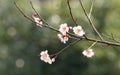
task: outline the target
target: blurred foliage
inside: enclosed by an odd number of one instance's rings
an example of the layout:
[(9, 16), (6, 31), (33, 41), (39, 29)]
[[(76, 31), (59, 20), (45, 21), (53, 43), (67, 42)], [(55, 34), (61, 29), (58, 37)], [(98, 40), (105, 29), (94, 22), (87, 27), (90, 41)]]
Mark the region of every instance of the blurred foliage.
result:
[[(120, 52), (120, 48), (99, 44), (93, 47), (94, 51), (95, 51), (95, 55), (93, 58), (89, 59), (83, 56), (81, 52), (92, 44), (92, 42), (82, 41), (68, 49), (61, 54), (60, 54), (56, 60), (56, 62), (51, 65), (45, 63), (41, 61), (37, 55), (39, 55), (40, 51), (48, 49), (50, 54), (51, 54), (55, 53), (66, 46), (67, 45), (64, 45), (58, 40), (57, 33), (51, 30), (44, 28), (37, 27), (36, 25), (25, 18), (15, 7), (13, 2), (16, 1), (25, 14), (26, 14), (31, 17), (31, 16), (34, 12), (30, 5), (29, 0), (0, 0), (0, 53), (0, 75), (120, 75), (120, 58), (119, 60)], [(92, 18), (95, 25), (99, 31), (100, 32), (105, 35), (108, 34), (114, 34), (118, 41), (120, 37), (119, 29), (120, 27), (120, 8), (119, 10), (120, 4), (120, 0), (96, 0), (94, 6), (94, 8), (92, 14)], [(68, 23), (68, 25), (74, 26), (74, 24), (69, 14), (68, 7), (66, 1), (67, 0), (30, 0), (32, 1), (35, 8), (44, 19), (52, 26), (56, 28), (59, 28), (60, 23)], [(98, 38), (94, 32), (92, 30), (81, 8), (78, 0), (70, 0), (70, 2), (72, 10), (74, 17), (79, 25), (82, 25), (86, 32), (86, 33), (89, 37)], [(83, 0), (85, 8), (87, 9), (88, 13), (90, 8), (91, 2), (93, 0)], [(105, 40), (112, 41), (104, 36), (103, 36)], [(74, 40), (70, 40), (68, 43), (72, 42)]]

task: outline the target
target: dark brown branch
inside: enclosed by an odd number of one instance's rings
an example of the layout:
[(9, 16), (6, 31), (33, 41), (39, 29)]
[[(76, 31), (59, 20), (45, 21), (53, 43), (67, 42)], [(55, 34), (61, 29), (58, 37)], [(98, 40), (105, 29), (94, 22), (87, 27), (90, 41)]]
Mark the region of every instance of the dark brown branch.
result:
[(93, 29), (97, 34), (100, 38), (102, 40), (103, 40), (102, 36), (100, 34), (95, 27), (95, 26), (92, 21), (90, 17), (88, 16), (86, 11), (81, 0), (79, 0), (79, 2), (83, 10), (85, 15), (86, 15), (86, 17), (88, 20), (90, 24)]
[[(74, 35), (76, 34), (68, 33), (69, 35), (79, 39), (90, 41), (94, 42), (98, 41), (96, 42), (109, 45), (115, 46), (119, 46), (120, 48), (120, 44), (118, 43), (114, 43), (106, 41), (99, 40), (86, 37), (81, 37)], [(48, 26), (43, 25), (45, 26), (43, 27), (46, 27), (55, 31), (59, 32), (60, 31), (52, 27)]]
[[(74, 34), (70, 33), (68, 33), (69, 35), (78, 39), (78, 40), (81, 39), (79, 40), (84, 40), (94, 42), (98, 41), (96, 42), (98, 43), (105, 44), (113, 46), (117, 46), (120, 47), (120, 44), (119, 43), (115, 43), (101, 40), (93, 39), (88, 37), (84, 35), (84, 37), (80, 37)], [(19, 8), (15, 2), (14, 3), (17, 8), (22, 14), (23, 16), (34, 23), (37, 23), (34, 21), (23, 13), (21, 9)], [(60, 33), (60, 31), (52, 27), (45, 24), (39, 24), (46, 28), (53, 30), (59, 33)]]
[(76, 26), (77, 26), (77, 24), (72, 14), (72, 10), (71, 9), (69, 0), (67, 0), (67, 4), (69, 9), (70, 15), (72, 19)]
[(95, 42), (97, 41), (99, 43), (105, 44), (113, 46), (117, 46), (120, 47), (120, 44), (118, 43), (114, 43), (106, 41), (98, 40), (90, 38), (84, 39), (86, 38), (82, 38), (85, 40)]
[[(76, 36), (75, 34), (69, 33), (68, 32), (69, 35), (79, 39), (90, 41), (94, 42), (98, 41), (96, 42), (109, 45), (115, 46), (119, 46), (120, 48), (120, 44), (118, 43), (114, 43), (106, 41), (99, 40), (90, 38), (86, 37), (88, 36), (82, 37)], [(46, 27), (55, 31), (60, 32), (54, 28), (49, 26), (49, 28), (47, 25)]]

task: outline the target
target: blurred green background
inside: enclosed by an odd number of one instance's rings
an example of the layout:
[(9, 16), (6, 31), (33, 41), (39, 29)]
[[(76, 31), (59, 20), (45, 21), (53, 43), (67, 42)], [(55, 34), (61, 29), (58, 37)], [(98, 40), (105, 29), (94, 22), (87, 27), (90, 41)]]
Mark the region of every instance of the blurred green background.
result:
[[(29, 0), (0, 0), (0, 75), (120, 75), (120, 48), (118, 47), (109, 46), (100, 44), (95, 45), (93, 48), (95, 52), (95, 56), (94, 57), (89, 59), (84, 56), (83, 56), (81, 52), (85, 49), (87, 49), (92, 43), (93, 42), (82, 41), (68, 49), (62, 53), (56, 58), (56, 62), (51, 65), (47, 64), (40, 60), (39, 56), (36, 56), (42, 51), (47, 49), (49, 52), (49, 54), (53, 54), (57, 52), (61, 49), (65, 47), (66, 45), (74, 40), (70, 39), (68, 43), (64, 45), (60, 41), (57, 36), (57, 33), (51, 30), (44, 28), (37, 27), (35, 23), (33, 23), (25, 18), (16, 8), (13, 2), (16, 1), (17, 3), (24, 12), (26, 14), (32, 18), (32, 16), (31, 16), (34, 12), (30, 5)], [(96, 0), (94, 6), (92, 14), (92, 18), (94, 23), (96, 27), (102, 35), (104, 39), (109, 41), (114, 42), (104, 35), (112, 34), (111, 33), (119, 40), (120, 36), (120, 0)], [(74, 24), (69, 14), (68, 7), (66, 1), (67, 0), (30, 0), (32, 1), (35, 8), (44, 19), (52, 26), (58, 29), (60, 24), (65, 23), (69, 25), (74, 26)], [(91, 28), (81, 8), (78, 0), (70, 0), (70, 3), (75, 20), (76, 19), (77, 23), (83, 27), (85, 31), (87, 36), (94, 38), (98, 38)], [(87, 11), (88, 13), (90, 8), (91, 2), (93, 0), (83, 0), (84, 5)]]

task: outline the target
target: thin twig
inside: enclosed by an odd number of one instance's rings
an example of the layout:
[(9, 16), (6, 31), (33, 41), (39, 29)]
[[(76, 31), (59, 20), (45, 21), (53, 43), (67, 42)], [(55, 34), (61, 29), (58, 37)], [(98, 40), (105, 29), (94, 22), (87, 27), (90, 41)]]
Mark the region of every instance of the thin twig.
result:
[(116, 40), (113, 34), (111, 33), (112, 40), (113, 40), (118, 43), (120, 43), (120, 42)]
[(50, 56), (56, 56), (63, 52), (64, 51), (68, 48), (74, 45), (80, 41), (82, 39), (79, 39), (75, 41), (66, 46), (58, 52)]
[(112, 40), (116, 42), (116, 43), (120, 43), (120, 41), (118, 41), (118, 39), (114, 37), (114, 36), (111, 32), (110, 36), (109, 34), (101, 34), (106, 37), (107, 37), (107, 38)]
[[(106, 41), (99, 40), (87, 37), (88, 36), (82, 37), (76, 36), (75, 34), (69, 33), (68, 34), (73, 37), (78, 38), (78, 40), (84, 40), (94, 42), (98, 41), (97, 42), (97, 43), (108, 44), (106, 45), (116, 46), (120, 47), (120, 44), (119, 43), (115, 43)], [(29, 17), (25, 15), (15, 2), (14, 3), (17, 8), (21, 13), (24, 17), (31, 21), (31, 22), (36, 23), (35, 21), (34, 21)], [(56, 29), (51, 26), (49, 26), (45, 24), (39, 24), (46, 28), (53, 30), (59, 33), (60, 33), (60, 31)]]
[(102, 41), (103, 41), (103, 38), (102, 37), (95, 27), (95, 26), (92, 21), (90, 17), (89, 19), (89, 16), (88, 16), (86, 11), (81, 0), (79, 0), (79, 2), (83, 10), (85, 15), (86, 15), (86, 17), (88, 20), (90, 24), (93, 29), (97, 34)]
[(92, 2), (90, 10), (88, 17), (91, 18), (91, 14), (93, 9), (93, 7), (95, 0), (92, 0)]
[(106, 41), (98, 40), (90, 38), (84, 39), (86, 38), (82, 38), (85, 40), (95, 42), (97, 41), (99, 43), (106, 44), (107, 45), (116, 46), (120, 47), (120, 44), (119, 43), (115, 43)]
[(48, 22), (44, 20), (40, 15), (41, 14), (38, 14), (38, 13), (34, 7), (31, 1), (30, 2), (32, 8), (35, 12), (36, 13), (37, 13), (39, 17), (41, 17), (39, 18), (43, 20), (42, 21), (48, 25), (50, 24), (46, 23)]
[(18, 10), (19, 10), (22, 15), (31, 21), (33, 22), (35, 21), (31, 19), (31, 18), (24, 14), (24, 13), (19, 7), (16, 3), (15, 1), (14, 4)]
[(92, 48), (97, 42), (97, 41), (93, 43), (88, 49)]
[(78, 25), (75, 20), (72, 14), (72, 10), (71, 9), (69, 0), (67, 0), (67, 3), (69, 10), (70, 15), (72, 19), (76, 26)]

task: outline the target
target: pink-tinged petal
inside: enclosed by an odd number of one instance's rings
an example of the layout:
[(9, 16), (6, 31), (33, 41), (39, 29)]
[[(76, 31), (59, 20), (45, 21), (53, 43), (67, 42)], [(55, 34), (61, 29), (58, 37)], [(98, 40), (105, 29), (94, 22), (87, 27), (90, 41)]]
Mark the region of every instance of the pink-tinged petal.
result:
[(42, 20), (39, 18), (34, 18), (35, 22), (38, 24), (42, 24)]
[(92, 49), (86, 49), (88, 50), (84, 50), (82, 53), (83, 55), (89, 58), (95, 55), (94, 54), (94, 53)]
[(52, 58), (51, 61), (54, 62), (55, 62), (55, 58)]
[(65, 45), (68, 40), (68, 35), (66, 35), (58, 34), (58, 38), (62, 41), (60, 42), (63, 42)]
[(45, 53), (48, 54), (48, 51), (46, 50), (44, 51), (43, 51), (39, 54), (42, 55)]
[(46, 51), (42, 51), (40, 54), (40, 56), (41, 54), (40, 59), (46, 63), (52, 64), (55, 60), (54, 58), (51, 59), (49, 55), (47, 49)]
[(69, 30), (72, 29), (71, 25), (70, 27), (69, 25)]
[(77, 27), (73, 27), (73, 31), (76, 35), (81, 36), (83, 36), (85, 33), (82, 28), (81, 26), (75, 26)]
[(43, 22), (42, 19), (39, 18), (37, 13), (34, 13), (32, 16), (34, 19), (36, 23), (36, 25), (41, 26), (39, 27), (43, 27), (40, 25), (44, 23)]
[(59, 30), (64, 36), (68, 31), (69, 33), (69, 26), (68, 28), (67, 23), (63, 23), (65, 24), (61, 24)]

